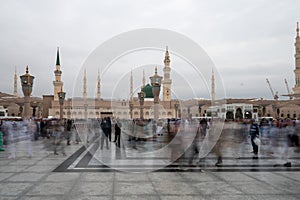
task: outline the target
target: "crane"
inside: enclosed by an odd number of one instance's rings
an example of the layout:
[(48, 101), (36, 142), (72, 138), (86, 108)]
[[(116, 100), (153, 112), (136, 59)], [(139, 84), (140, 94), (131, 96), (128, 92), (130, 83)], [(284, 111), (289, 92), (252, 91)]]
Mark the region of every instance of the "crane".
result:
[(287, 97), (288, 95), (291, 100), (293, 97), (290, 91), (287, 80), (285, 79), (284, 79), (287, 90), (288, 94), (287, 93)]
[(268, 79), (268, 77), (266, 80), (267, 82), (271, 92), (274, 99), (274, 100), (278, 100), (279, 96), (278, 98), (278, 92), (276, 91), (275, 95), (274, 92), (270, 83)]

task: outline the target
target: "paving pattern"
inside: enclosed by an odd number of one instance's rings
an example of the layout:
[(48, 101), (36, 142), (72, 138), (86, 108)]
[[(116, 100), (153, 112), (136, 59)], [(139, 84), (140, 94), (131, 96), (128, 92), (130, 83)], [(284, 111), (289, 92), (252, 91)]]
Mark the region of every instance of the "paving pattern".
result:
[[(67, 156), (60, 155), (54, 155), (52, 150), (41, 140), (32, 142), (33, 156), (29, 158), (22, 140), (16, 146), (17, 153), (15, 159), (8, 159), (8, 151), (0, 152), (0, 199), (111, 199), (186, 199), (296, 199), (300, 199), (300, 164), (299, 155), (292, 149), (289, 155), (293, 167), (283, 167), (284, 160), (277, 154), (269, 154), (262, 145), (257, 159), (252, 157), (250, 145), (246, 143), (234, 149), (229, 147), (223, 149), (223, 167), (215, 167), (216, 158), (214, 154), (210, 154), (204, 159), (194, 163), (198, 166), (191, 166), (185, 165), (183, 171), (177, 162), (166, 166), (167, 158), (156, 158), (154, 164), (147, 159), (134, 157), (126, 153), (126, 147), (117, 148), (114, 142), (109, 144), (109, 150), (100, 150), (97, 137), (87, 147), (74, 144), (65, 147)], [(148, 144), (141, 142), (137, 143), (136, 150)], [(111, 157), (118, 161), (116, 166), (111, 165), (117, 163), (109, 163)], [(136, 170), (140, 169), (141, 173), (129, 173)]]

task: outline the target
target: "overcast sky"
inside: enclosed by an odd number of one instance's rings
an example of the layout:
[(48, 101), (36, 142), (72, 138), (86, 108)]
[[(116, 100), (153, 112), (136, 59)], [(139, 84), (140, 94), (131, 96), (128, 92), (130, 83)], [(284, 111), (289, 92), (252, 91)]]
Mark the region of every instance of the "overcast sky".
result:
[[(274, 89), (281, 94), (287, 93), (283, 78), (286, 78), (291, 89), (294, 85), (294, 49), (296, 22), (300, 20), (300, 1), (290, 0), (281, 1), (269, 0), (251, 0), (247, 1), (231, 0), (222, 1), (216, 0), (205, 1), (177, 0), (164, 1), (156, 0), (142, 1), (127, 0), (113, 1), (81, 1), (77, 0), (67, 1), (29, 1), (18, 1), (9, 0), (1, 1), (0, 12), (0, 69), (1, 75), (0, 92), (13, 93), (13, 78), (15, 66), (19, 75), (24, 74), (26, 65), (29, 65), (30, 73), (36, 77), (33, 92), (34, 97), (53, 93), (53, 85), (56, 54), (56, 46), (61, 47), (61, 62), (63, 74), (64, 89), (70, 97), (73, 90), (74, 80), (88, 55), (102, 43), (114, 36), (124, 32), (142, 28), (156, 28), (172, 30), (188, 37), (198, 43), (206, 52), (214, 63), (222, 78), (227, 97), (235, 98), (262, 97), (272, 99), (271, 93), (266, 82), (268, 77)], [(103, 98), (107, 97), (109, 88), (102, 88)], [(89, 94), (94, 95), (94, 87)], [(19, 81), (19, 93), (21, 96), (21, 90)], [(126, 90), (130, 87), (125, 85)]]

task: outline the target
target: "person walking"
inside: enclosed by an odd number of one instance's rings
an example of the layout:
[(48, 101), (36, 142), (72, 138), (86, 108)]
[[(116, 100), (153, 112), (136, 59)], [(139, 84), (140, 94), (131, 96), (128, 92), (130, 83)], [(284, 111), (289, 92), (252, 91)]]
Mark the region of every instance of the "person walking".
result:
[(116, 144), (119, 148), (120, 146), (120, 142), (121, 132), (121, 128), (122, 126), (120, 121), (118, 119), (115, 124), (115, 137), (114, 142), (116, 142)]
[(254, 140), (257, 136), (258, 139), (259, 135), (259, 128), (257, 124), (253, 119), (251, 122), (250, 131), (249, 129), (249, 134), (251, 138), (251, 142), (253, 150), (252, 153), (254, 153), (256, 156), (258, 153), (258, 146), (254, 141)]
[(101, 121), (101, 125), (100, 125), (102, 130), (101, 141), (101, 145), (100, 147), (102, 151), (104, 142), (104, 140), (106, 144), (106, 148), (109, 149), (108, 144), (108, 132), (109, 132), (108, 128), (109, 124), (108, 123), (107, 118), (105, 118)]

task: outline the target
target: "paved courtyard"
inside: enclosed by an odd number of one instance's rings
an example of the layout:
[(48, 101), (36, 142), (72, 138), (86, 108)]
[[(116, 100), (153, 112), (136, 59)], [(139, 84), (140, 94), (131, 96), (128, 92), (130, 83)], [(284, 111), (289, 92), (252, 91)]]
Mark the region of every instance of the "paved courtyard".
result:
[[(300, 199), (300, 163), (299, 154), (293, 153), (289, 155), (293, 167), (283, 167), (284, 161), (276, 154), (267, 154), (262, 146), (258, 157), (254, 158), (250, 152), (251, 148), (248, 143), (233, 147), (223, 148), (223, 167), (215, 167), (216, 157), (213, 152), (194, 166), (184, 165), (184, 169), (180, 168), (180, 164), (176, 162), (168, 165), (167, 161), (164, 157), (152, 159), (135, 157), (129, 154), (128, 147), (117, 148), (114, 142), (109, 143), (109, 149), (99, 150), (99, 139), (95, 138), (87, 147), (80, 144), (73, 144), (65, 148), (67, 155), (54, 155), (52, 150), (46, 147), (44, 140), (32, 141), (33, 157), (28, 157), (26, 142), (19, 142), (16, 146), (16, 159), (8, 159), (8, 151), (0, 152), (0, 199), (96, 199), (192, 199), (296, 199)], [(140, 149), (144, 146), (151, 146), (151, 142), (138, 142), (134, 149)], [(115, 158), (115, 162), (111, 162), (110, 158)]]

